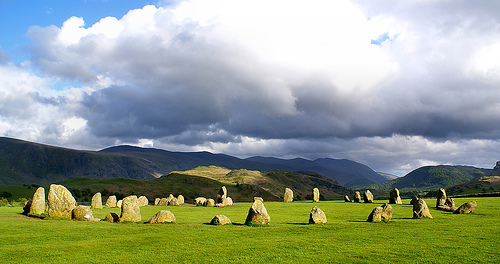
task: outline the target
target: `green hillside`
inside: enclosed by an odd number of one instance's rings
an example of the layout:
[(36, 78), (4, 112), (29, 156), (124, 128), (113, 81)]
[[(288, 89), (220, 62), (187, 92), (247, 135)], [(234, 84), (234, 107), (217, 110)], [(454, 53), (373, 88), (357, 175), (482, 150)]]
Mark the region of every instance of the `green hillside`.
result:
[(439, 165), (437, 166), (428, 166), (419, 168), (411, 172), (403, 177), (382, 183), (368, 186), (368, 188), (374, 189), (389, 190), (396, 188), (403, 190), (410, 190), (431, 191), (440, 188), (447, 188), (459, 184), (466, 183), (483, 176), (488, 176), (492, 171), (488, 169), (482, 169), (469, 166), (459, 166)]

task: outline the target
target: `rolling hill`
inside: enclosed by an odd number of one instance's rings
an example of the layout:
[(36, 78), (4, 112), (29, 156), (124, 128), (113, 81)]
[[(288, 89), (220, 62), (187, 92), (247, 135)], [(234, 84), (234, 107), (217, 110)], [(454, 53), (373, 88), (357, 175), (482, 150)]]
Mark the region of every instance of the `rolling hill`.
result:
[(409, 190), (432, 191), (441, 188), (447, 188), (459, 184), (466, 183), (484, 176), (489, 176), (493, 170), (489, 169), (485, 169), (468, 166), (461, 166), (440, 165), (436, 166), (427, 166), (419, 168), (409, 173), (403, 177), (382, 183), (370, 185), (366, 188), (388, 190), (395, 188), (402, 190)]
[(365, 178), (377, 183), (385, 181), (385, 179), (365, 165), (350, 160), (320, 159), (315, 160), (299, 159), (283, 159), (264, 157), (255, 157), (243, 159), (223, 154), (215, 154), (207, 152), (174, 152), (151, 148), (144, 148), (129, 146), (117, 146), (104, 149), (100, 151), (84, 151), (57, 147), (35, 143), (0, 136), (0, 185), (47, 184), (60, 181), (82, 177), (101, 179), (124, 178), (146, 180), (151, 180), (174, 171), (182, 171), (192, 169), (197, 167), (214, 165), (232, 170), (241, 169), (264, 171), (275, 170), (298, 171), (310, 171), (318, 173), (343, 184), (353, 180)]

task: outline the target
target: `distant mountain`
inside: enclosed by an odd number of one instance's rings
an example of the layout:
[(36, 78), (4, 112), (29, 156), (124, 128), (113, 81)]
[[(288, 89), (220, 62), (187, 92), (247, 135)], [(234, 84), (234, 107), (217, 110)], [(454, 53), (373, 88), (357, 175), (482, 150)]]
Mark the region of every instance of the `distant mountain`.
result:
[(395, 188), (402, 190), (420, 190), (431, 191), (440, 188), (447, 188), (459, 184), (466, 183), (484, 176), (488, 176), (493, 171), (490, 169), (485, 169), (468, 166), (461, 166), (439, 165), (437, 166), (427, 166), (419, 168), (409, 173), (403, 177), (382, 183), (372, 185), (367, 187), (374, 189), (389, 190)]
[(365, 165), (349, 160), (324, 159), (310, 160), (299, 158), (291, 160), (265, 157), (255, 157), (243, 159), (223, 154), (215, 154), (207, 152), (174, 152), (151, 148), (144, 148), (129, 146), (117, 146), (104, 149), (100, 151), (82, 151), (39, 144), (10, 138), (0, 137), (0, 185), (46, 184), (74, 178), (85, 177), (101, 179), (122, 178), (149, 180), (165, 175), (173, 171), (183, 171), (202, 166), (215, 165), (233, 170), (238, 169), (244, 169), (264, 171), (276, 170), (297, 171), (310, 171), (318, 173), (343, 184), (350, 181), (364, 178), (375, 183), (382, 183), (385, 179)]
[(453, 186), (446, 189), (446, 193), (451, 196), (458, 195), (462, 195), (482, 193), (491, 193), (500, 192), (500, 176), (484, 176), (470, 182), (465, 183)]

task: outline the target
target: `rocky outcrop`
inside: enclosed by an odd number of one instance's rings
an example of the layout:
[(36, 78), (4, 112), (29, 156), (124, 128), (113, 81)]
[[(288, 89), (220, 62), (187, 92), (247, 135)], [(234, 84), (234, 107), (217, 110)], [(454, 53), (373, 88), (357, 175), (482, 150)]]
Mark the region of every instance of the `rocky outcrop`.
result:
[(249, 210), (245, 223), (247, 225), (258, 224), (265, 225), (263, 224), (268, 224), (270, 221), (270, 216), (269, 216), (265, 207), (263, 203), (263, 199), (259, 197), (255, 197), (254, 202)]
[(392, 206), (387, 203), (386, 203), (381, 206), (378, 206), (373, 209), (367, 220), (369, 222), (373, 222), (388, 221), (392, 220), (393, 210)]
[(108, 208), (116, 207), (117, 200), (116, 196), (113, 195), (108, 197), (106, 203), (105, 202), (105, 207)]
[(366, 190), (363, 194), (363, 199), (364, 203), (373, 203), (374, 198), (373, 195), (370, 190)]
[(30, 214), (40, 215), (44, 213), (45, 211), (45, 190), (43, 187), (39, 187), (35, 192), (32, 199), (31, 205), (29, 211)]
[(360, 203), (362, 199), (361, 196), (360, 192), (358, 191), (356, 191), (354, 195), (354, 202)]
[(325, 224), (327, 221), (326, 215), (319, 207), (315, 206), (311, 209), (309, 220), (309, 224)]
[(72, 212), (72, 219), (73, 219), (81, 221), (101, 221), (98, 219), (94, 219), (93, 213), (90, 208), (91, 207), (80, 205), (79, 205), (75, 207)]
[(169, 211), (165, 210), (162, 210), (157, 213), (150, 219), (149, 218), (148, 223), (152, 224), (161, 223), (172, 223), (176, 221), (176, 219), (173, 213)]
[(474, 211), (477, 207), (477, 205), (476, 201), (472, 201), (465, 203), (460, 206), (459, 208), (454, 211), (454, 214), (468, 214), (474, 212)]
[(312, 192), (313, 192), (313, 202), (319, 202), (320, 198), (320, 192), (318, 188), (314, 188)]
[(124, 198), (122, 201), (121, 213), (120, 217), (119, 222), (140, 222), (141, 220), (140, 208), (138, 204), (138, 200), (137, 196), (133, 195)]
[(293, 191), (291, 189), (287, 188), (285, 188), (284, 198), (284, 202), (286, 203), (291, 202), (293, 202)]
[(231, 224), (231, 222), (229, 218), (224, 215), (217, 215), (211, 220), (210, 224), (213, 225), (222, 225)]
[(433, 218), (428, 207), (426, 203), (423, 199), (419, 198), (417, 198), (415, 202), (414, 200), (413, 207), (413, 218)]
[(76, 201), (70, 192), (64, 186), (60, 185), (52, 184), (49, 189), (48, 200), (47, 198), (48, 206), (48, 213), (50, 217), (55, 217), (66, 218), (71, 219), (72, 214), (72, 210), (76, 207)]
[(98, 192), (94, 194), (91, 200), (91, 208), (96, 209), (102, 209), (102, 197), (100, 192)]
[(395, 188), (390, 191), (389, 205), (390, 204), (402, 204), (402, 200), (401, 199), (399, 190), (396, 188)]

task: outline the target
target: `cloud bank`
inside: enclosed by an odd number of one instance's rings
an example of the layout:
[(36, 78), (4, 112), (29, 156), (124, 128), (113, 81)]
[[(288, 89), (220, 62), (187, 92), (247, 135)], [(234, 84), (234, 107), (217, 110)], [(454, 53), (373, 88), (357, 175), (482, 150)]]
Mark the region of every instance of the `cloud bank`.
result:
[[(263, 1), (193, 0), (162, 6), (149, 6), (129, 11), (123, 18), (107, 17), (92, 25), (85, 25), (84, 18), (70, 17), (60, 26), (32, 27), (26, 32), (32, 43), (29, 48), (32, 59), (24, 65), (9, 63), (6, 53), (0, 51), (0, 73), (7, 77), (0, 85), (1, 116), (0, 134), (59, 145), (93, 149), (121, 143), (147, 143), (157, 147), (179, 150), (208, 150), (241, 156), (318, 157), (349, 158), (366, 164), (375, 169), (401, 174), (422, 165), (440, 163), (463, 164), (492, 167), (498, 158), (500, 127), (500, 55), (500, 16), (495, 12), (500, 6), (489, 0), (472, 3), (465, 1), (417, 1), (410, 3), (398, 1), (288, 1)], [(54, 89), (59, 82), (78, 82), (79, 86)]]

